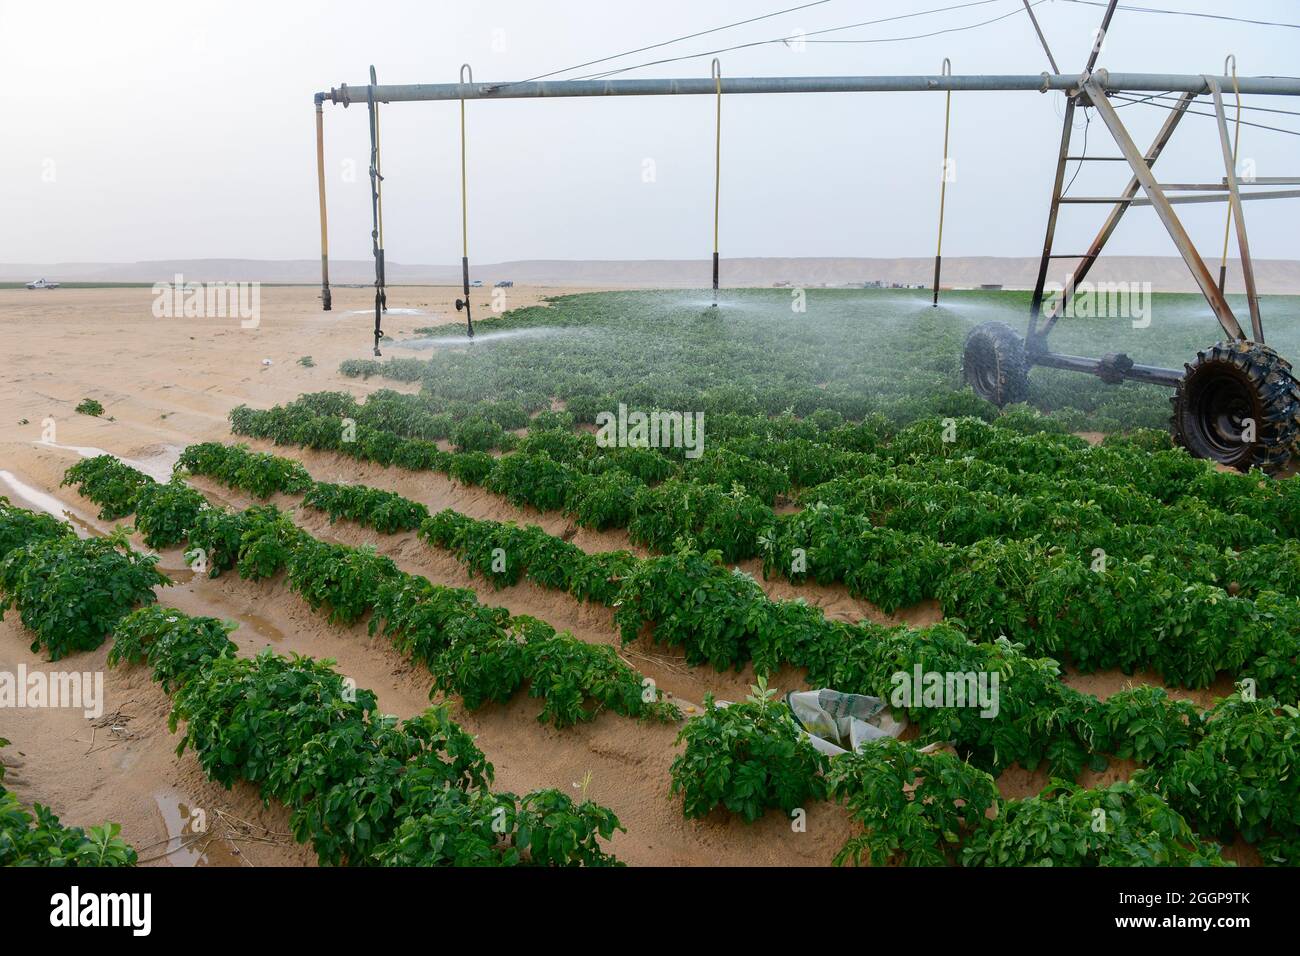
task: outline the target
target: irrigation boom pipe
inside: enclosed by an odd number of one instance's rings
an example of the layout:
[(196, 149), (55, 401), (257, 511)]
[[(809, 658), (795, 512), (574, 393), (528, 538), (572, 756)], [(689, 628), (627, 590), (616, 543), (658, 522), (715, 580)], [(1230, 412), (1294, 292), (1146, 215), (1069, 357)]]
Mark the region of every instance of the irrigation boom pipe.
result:
[[(1079, 74), (1039, 74), (999, 75), (905, 75), (797, 77), (739, 77), (722, 79), (723, 94), (829, 93), (844, 92), (904, 92), (1051, 91), (1076, 92), (1083, 86)], [(375, 85), (373, 89), (375, 101), (385, 103), (427, 101), (657, 95), (718, 95), (714, 79), (692, 77), (666, 79), (586, 80), (484, 83)], [(1104, 91), (1162, 92), (1208, 94), (1210, 90), (1202, 74), (1121, 73), (1098, 70), (1092, 76)], [(1239, 78), (1237, 87), (1242, 95), (1300, 95), (1300, 77), (1260, 76)], [(366, 101), (368, 85), (350, 86), (345, 84), (319, 95), (335, 105)], [(1233, 77), (1215, 77), (1222, 89), (1232, 87)]]

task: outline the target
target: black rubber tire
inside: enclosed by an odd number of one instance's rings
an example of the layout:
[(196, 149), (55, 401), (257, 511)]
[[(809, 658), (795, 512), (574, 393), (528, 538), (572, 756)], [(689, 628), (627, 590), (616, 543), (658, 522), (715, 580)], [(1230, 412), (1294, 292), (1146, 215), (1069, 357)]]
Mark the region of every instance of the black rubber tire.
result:
[[(1196, 362), (1185, 365), (1186, 371), (1172, 400), (1174, 409), (1171, 430), (1175, 441), (1197, 457), (1214, 460), (1246, 472), (1255, 466), (1270, 474), (1282, 470), (1300, 450), (1300, 388), (1288, 362), (1267, 346), (1245, 341), (1229, 341), (1198, 352)], [(1241, 440), (1247, 418), (1255, 421), (1255, 442)]]
[(963, 379), (978, 396), (1000, 407), (1027, 400), (1029, 391), (1028, 375), (1030, 366), (1026, 359), (1024, 340), (1014, 329), (1002, 322), (986, 322), (972, 329), (966, 337), (963, 355)]

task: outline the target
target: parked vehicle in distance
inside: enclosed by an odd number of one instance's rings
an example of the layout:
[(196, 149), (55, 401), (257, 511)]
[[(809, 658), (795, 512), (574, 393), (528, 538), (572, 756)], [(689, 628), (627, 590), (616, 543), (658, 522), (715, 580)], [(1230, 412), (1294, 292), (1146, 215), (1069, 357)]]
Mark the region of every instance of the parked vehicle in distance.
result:
[(511, 288), (514, 284), (512, 280), (501, 280), (494, 283), (494, 288)]
[(26, 283), (26, 289), (54, 289), (59, 287), (61, 283), (55, 282), (50, 282), (42, 278)]

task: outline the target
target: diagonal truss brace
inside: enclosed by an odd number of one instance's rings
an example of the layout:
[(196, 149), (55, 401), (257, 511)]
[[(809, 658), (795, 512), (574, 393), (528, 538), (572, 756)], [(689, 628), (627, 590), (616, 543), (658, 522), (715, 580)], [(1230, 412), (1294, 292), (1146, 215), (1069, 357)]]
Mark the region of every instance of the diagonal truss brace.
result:
[(1217, 287), (1217, 283), (1200, 256), (1169, 201), (1142, 154), (1134, 143), (1118, 114), (1107, 98), (1103, 84), (1094, 76), (1089, 76), (1083, 84), (1083, 88), (1132, 169), (1134, 174), (1184, 260), (1224, 331), (1231, 339), (1244, 340), (1246, 336), (1226, 299)]
[[(1117, 200), (1096, 236), (1067, 279), (1064, 292), (1052, 304), (1042, 329), (1036, 329), (1036, 321), (1041, 308), (1048, 264), (1052, 257), (1050, 246), (1045, 249), (1034, 297), (1035, 307), (1031, 316), (1030, 340), (1036, 344), (1045, 345), (1045, 341), (1061, 316), (1074, 289), (1084, 280), (1130, 205), (1134, 203), (1141, 184), (1135, 174)], [(1143, 164), (1150, 169), (1161, 154), (1194, 98), (1194, 94), (1185, 93), (1179, 98), (1143, 157)], [(1057, 195), (1053, 198), (1059, 204), (1061, 197)]]
[(1214, 103), (1225, 168), (1225, 181), (1232, 213), (1236, 227), (1239, 254), (1245, 285), (1254, 341), (1264, 344), (1264, 335), (1252, 259), (1250, 254), (1235, 165), (1234, 151), (1230, 142), (1220, 88), (1214, 78), (1206, 77)]

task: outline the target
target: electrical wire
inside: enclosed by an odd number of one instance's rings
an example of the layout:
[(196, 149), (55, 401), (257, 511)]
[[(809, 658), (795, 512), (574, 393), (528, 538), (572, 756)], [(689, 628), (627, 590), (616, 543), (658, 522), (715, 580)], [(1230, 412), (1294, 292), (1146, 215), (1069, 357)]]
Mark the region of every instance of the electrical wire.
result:
[[(1255, 25), (1262, 25), (1296, 29), (1300, 29), (1300, 24), (1250, 19), (1210, 13), (1121, 5), (1116, 8), (1121, 11), (1172, 15), (1213, 19)], [(1067, 0), (1067, 2), (1098, 7), (1106, 7), (1107, 3), (1096, 0)]]
[[(841, 31), (984, 5), (1005, 0), (971, 0), (968, 2), (819, 30), (804, 34), (799, 41), (806, 43), (878, 43), (903, 41), (974, 29), (1024, 12), (1024, 6), (1019, 6), (1010, 13), (968, 25), (950, 28), (912, 36), (855, 40), (815, 40), (807, 38)], [(789, 36), (764, 40), (753, 41), (724, 48), (645, 62), (622, 68), (576, 77), (583, 80), (600, 79), (642, 68), (718, 55), (722, 53), (780, 43), (787, 44), (790, 40)], [(1033, 7), (1047, 0), (1034, 0)]]
[(743, 20), (665, 41), (641, 47), (556, 70), (523, 80), (502, 85), (512, 85), (544, 79), (575, 70), (631, 55), (655, 49), (729, 29), (753, 23), (827, 3), (832, 0), (815, 0), (811, 2)]
[(1085, 107), (1084, 114), (1085, 122), (1083, 132), (1083, 137), (1082, 152), (1074, 173), (1069, 182), (1060, 195), (1063, 197), (1068, 194), (1070, 189), (1077, 178), (1087, 157), (1087, 152), (1088, 132), (1090, 125), (1091, 115)]
[[(1148, 100), (1142, 100), (1126, 97), (1121, 94), (1111, 94), (1111, 98), (1124, 100), (1128, 103), (1146, 105), (1172, 111), (1174, 108), (1161, 103)], [(1300, 136), (1300, 130), (1294, 130), (1241, 120), (1241, 125), (1293, 135)], [(1217, 114), (1197, 111), (1189, 109), (1185, 111), (1192, 115), (1217, 118)]]
[[(1239, 108), (1229, 104), (1224, 107), (1229, 110), (1237, 109), (1249, 111), (1264, 112), (1287, 115), (1300, 116), (1300, 111), (1288, 110), (1282, 109), (1247, 105), (1242, 104)], [(1153, 94), (1144, 98), (1144, 100), (1157, 99), (1176, 100), (1179, 98), (1167, 93)]]

